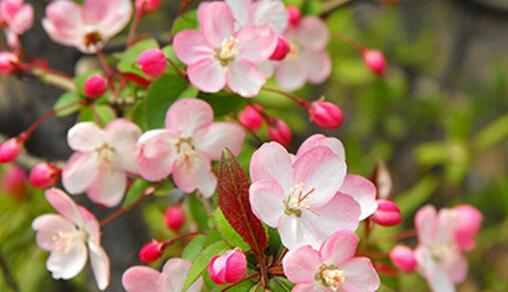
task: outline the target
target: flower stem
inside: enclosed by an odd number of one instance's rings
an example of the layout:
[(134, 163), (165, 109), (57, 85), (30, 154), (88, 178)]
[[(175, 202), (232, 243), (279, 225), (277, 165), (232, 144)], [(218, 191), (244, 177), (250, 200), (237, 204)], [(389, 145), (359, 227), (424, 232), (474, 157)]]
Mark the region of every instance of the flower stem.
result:
[(142, 195), (133, 202), (125, 207), (120, 209), (109, 215), (107, 217), (100, 221), (100, 225), (101, 227), (115, 219), (122, 215), (133, 208), (139, 204), (144, 200), (154, 193), (152, 191), (151, 193)]
[(201, 232), (197, 231), (195, 232), (193, 232), (185, 234), (180, 235), (164, 242), (163, 244), (163, 248), (165, 248), (168, 246), (170, 246), (176, 242), (184, 239), (188, 237), (196, 236), (201, 234)]
[(275, 88), (263, 87), (262, 90), (278, 94), (289, 98), (298, 104), (306, 109), (307, 109), (310, 107), (310, 103), (297, 96), (281, 90)]

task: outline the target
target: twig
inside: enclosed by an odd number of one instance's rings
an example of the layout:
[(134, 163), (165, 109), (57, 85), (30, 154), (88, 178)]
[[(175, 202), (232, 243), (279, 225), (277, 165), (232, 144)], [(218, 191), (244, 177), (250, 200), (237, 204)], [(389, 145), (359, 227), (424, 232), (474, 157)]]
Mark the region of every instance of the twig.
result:
[[(15, 163), (21, 167), (25, 169), (30, 169), (34, 167), (38, 164), (46, 161), (45, 159), (31, 155), (25, 151), (25, 152), (20, 155), (17, 159)], [(0, 134), (0, 143), (2, 143), (8, 140), (8, 138), (3, 135)], [(65, 165), (65, 161), (58, 161), (53, 163), (57, 165), (61, 166)]]
[(140, 196), (140, 197), (130, 204), (125, 207), (120, 209), (109, 215), (107, 217), (100, 221), (100, 225), (101, 227), (115, 219), (122, 215), (133, 208), (151, 195), (152, 193), (148, 194), (144, 194)]

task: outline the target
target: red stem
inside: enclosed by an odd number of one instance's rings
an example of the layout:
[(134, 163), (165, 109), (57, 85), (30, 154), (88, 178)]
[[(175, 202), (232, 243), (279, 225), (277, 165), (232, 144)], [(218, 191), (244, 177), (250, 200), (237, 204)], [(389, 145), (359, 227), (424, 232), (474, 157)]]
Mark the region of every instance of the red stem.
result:
[(272, 92), (289, 98), (298, 104), (306, 109), (309, 109), (310, 105), (310, 103), (297, 96), (281, 90), (273, 88), (263, 87), (262, 89), (266, 91)]
[(184, 239), (187, 237), (195, 236), (201, 234), (201, 232), (197, 231), (195, 232), (193, 232), (185, 234), (180, 235), (164, 242), (163, 245), (163, 249), (164, 249), (169, 246), (180, 240)]
[(135, 16), (133, 20), (129, 29), (127, 41), (127, 47), (130, 47), (134, 42), (137, 28), (141, 19), (143, 15), (142, 11), (136, 11), (135, 14)]
[(100, 221), (100, 225), (101, 227), (115, 219), (122, 215), (136, 206), (151, 195), (153, 193), (148, 193), (150, 194), (144, 194), (137, 199), (133, 202), (125, 207), (120, 209), (109, 215), (107, 217)]

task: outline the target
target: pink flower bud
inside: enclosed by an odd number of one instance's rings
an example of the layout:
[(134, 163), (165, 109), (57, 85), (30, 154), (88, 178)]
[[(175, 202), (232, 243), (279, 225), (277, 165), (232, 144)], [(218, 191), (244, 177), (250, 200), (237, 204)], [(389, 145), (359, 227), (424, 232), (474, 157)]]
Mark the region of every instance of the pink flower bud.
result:
[(387, 200), (378, 200), (378, 208), (372, 217), (372, 220), (379, 225), (388, 227), (398, 225), (402, 220), (402, 216), (399, 208), (394, 202)]
[(250, 105), (245, 107), (242, 111), (239, 116), (239, 120), (241, 124), (250, 129), (254, 131), (255, 131), (259, 130), (262, 126), (264, 121), (263, 118), (260, 113), (264, 110), (261, 105), (257, 104), (253, 104), (255, 105)]
[(7, 192), (13, 194), (23, 192), (25, 187), (26, 177), (26, 172), (21, 168), (13, 165), (8, 167), (5, 173), (2, 177), (1, 182), (1, 187)]
[(147, 263), (151, 263), (159, 259), (163, 254), (162, 252), (164, 248), (164, 244), (155, 240), (152, 240), (144, 245), (141, 249), (139, 253), (139, 259), (144, 262)]
[(17, 56), (16, 55), (9, 52), (0, 52), (0, 74), (6, 75), (11, 74), (17, 72), (19, 68), (18, 67), (19, 60)]
[(53, 185), (60, 179), (60, 175), (61, 171), (56, 165), (49, 163), (44, 162), (37, 165), (32, 169), (29, 175), (29, 179), (32, 186), (40, 188), (47, 188)]
[(161, 0), (136, 0), (135, 4), (136, 10), (139, 13), (143, 15), (144, 14), (152, 13), (153, 12), (159, 8)]
[(386, 62), (382, 52), (381, 52), (377, 50), (365, 50), (363, 54), (364, 60), (367, 67), (375, 74), (379, 76), (380, 76), (384, 75), (386, 68)]
[(474, 238), (481, 230), (481, 221), (483, 220), (483, 216), (481, 212), (477, 209), (472, 206), (468, 205), (459, 205), (453, 209), (460, 215), (460, 220), (458, 225), (455, 231), (455, 237), (457, 244), (461, 250), (466, 251), (472, 250), (476, 246)]
[(288, 6), (286, 9), (288, 16), (288, 21), (289, 25), (293, 26), (297, 26), (300, 22), (301, 18), (301, 12), (299, 8), (294, 6)]
[(291, 143), (292, 139), (292, 133), (290, 128), (289, 127), (283, 120), (278, 119), (276, 120), (275, 121), (275, 125), (270, 125), (268, 128), (268, 135), (270, 139), (277, 142), (286, 147)]
[(103, 95), (107, 90), (108, 85), (108, 81), (103, 76), (96, 74), (98, 75), (91, 76), (85, 83), (83, 87), (85, 94), (89, 97), (93, 99), (97, 98)]
[(143, 72), (147, 75), (153, 78), (158, 78), (162, 76), (167, 67), (168, 63), (164, 54), (160, 49), (148, 49), (141, 54), (138, 59), (137, 62)]
[(290, 51), (290, 47), (289, 44), (284, 36), (279, 35), (277, 41), (277, 45), (274, 51), (270, 57), (269, 59), (273, 61), (282, 61), (287, 55)]
[(177, 231), (178, 230), (182, 227), (185, 221), (186, 216), (184, 210), (179, 206), (173, 206), (169, 208), (168, 208), (165, 213), (165, 223), (167, 227), (171, 230)]
[(417, 264), (415, 256), (413, 250), (406, 246), (402, 245), (397, 245), (389, 254), (391, 260), (394, 265), (399, 269), (405, 273), (409, 273), (413, 272), (416, 268)]
[(208, 271), (212, 281), (219, 285), (236, 282), (243, 278), (247, 270), (247, 263), (245, 254), (241, 250), (237, 248), (237, 249), (229, 251), (225, 254), (220, 256), (214, 256), (211, 260), (208, 266)]
[(342, 124), (344, 119), (342, 110), (339, 107), (332, 103), (321, 100), (312, 103), (309, 109), (309, 113), (311, 118), (314, 123), (321, 127), (325, 129), (334, 129), (339, 128)]
[(0, 163), (3, 163), (15, 161), (20, 154), (21, 154), (23, 147), (23, 145), (21, 141), (22, 140), (17, 137), (15, 137), (8, 140), (0, 145)]

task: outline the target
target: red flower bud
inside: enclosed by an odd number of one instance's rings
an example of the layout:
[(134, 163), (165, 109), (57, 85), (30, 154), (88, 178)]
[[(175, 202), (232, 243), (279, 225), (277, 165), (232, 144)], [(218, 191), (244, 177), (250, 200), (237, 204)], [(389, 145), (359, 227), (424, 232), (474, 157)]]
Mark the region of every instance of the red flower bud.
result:
[(33, 167), (29, 175), (29, 179), (32, 186), (40, 188), (47, 188), (53, 185), (60, 179), (60, 175), (61, 171), (56, 165), (49, 163), (41, 163)]
[(165, 213), (165, 223), (167, 227), (171, 230), (177, 231), (178, 230), (182, 227), (185, 222), (185, 218), (186, 218), (184, 210), (179, 206), (173, 206), (169, 208), (168, 208)]
[(26, 179), (26, 175), (25, 171), (21, 168), (14, 165), (9, 165), (6, 171), (3, 175), (0, 180), (0, 185), (3, 189), (5, 191), (9, 193), (16, 194), (21, 193), (24, 191)]
[(146, 263), (150, 263), (155, 261), (162, 257), (163, 253), (162, 252), (164, 248), (164, 244), (155, 240), (152, 240), (144, 245), (141, 249), (139, 253), (139, 259), (144, 262)]
[(230, 283), (234, 283), (242, 279), (245, 274), (247, 270), (247, 262), (245, 254), (241, 250), (237, 248), (237, 249), (229, 251), (225, 254), (220, 256), (214, 256), (211, 260), (208, 266), (208, 270), (211, 280), (215, 283), (220, 285)]
[(286, 147), (291, 143), (292, 139), (292, 133), (290, 128), (289, 127), (283, 120), (277, 119), (274, 124), (275, 125), (270, 125), (268, 128), (268, 135), (270, 139), (277, 142)]
[(311, 118), (314, 123), (321, 127), (325, 129), (334, 129), (339, 128), (342, 124), (344, 119), (342, 110), (339, 107), (332, 103), (321, 100), (312, 103), (309, 109), (309, 113)]
[(135, 4), (136, 10), (136, 11), (142, 15), (145, 14), (151, 13), (158, 9), (160, 5), (161, 0), (136, 0)]
[(88, 78), (83, 87), (83, 90), (87, 96), (93, 99), (95, 99), (103, 95), (107, 90), (108, 85), (108, 81), (102, 76), (97, 74)]
[(0, 145), (0, 163), (5, 163), (15, 161), (20, 154), (21, 154), (23, 147), (21, 140), (19, 137), (15, 137), (6, 141)]
[(372, 220), (379, 225), (388, 227), (398, 225), (402, 220), (402, 216), (399, 208), (394, 202), (387, 200), (378, 200), (378, 208), (372, 217)]
[(167, 67), (168, 63), (164, 54), (160, 49), (148, 49), (141, 54), (138, 59), (137, 62), (143, 72), (147, 75), (153, 78), (158, 78), (162, 76)]
[(382, 52), (381, 52), (377, 50), (365, 50), (363, 54), (364, 60), (367, 67), (375, 74), (379, 76), (383, 76), (386, 70), (386, 62)]
[(286, 8), (286, 9), (288, 16), (288, 21), (289, 25), (293, 26), (297, 26), (300, 22), (301, 18), (301, 12), (299, 8), (294, 6), (290, 6)]
[(417, 264), (415, 256), (413, 250), (406, 246), (402, 245), (398, 245), (393, 249), (391, 251), (389, 256), (393, 264), (399, 269), (405, 273), (409, 273), (413, 272), (416, 268)]
[(242, 111), (239, 116), (239, 120), (241, 124), (250, 129), (254, 131), (255, 131), (259, 130), (262, 126), (264, 121), (262, 116), (261, 116), (260, 112), (264, 111), (263, 110), (262, 106), (258, 104), (253, 104), (255, 105), (250, 105), (245, 107)]
[(273, 61), (282, 61), (287, 55), (290, 51), (290, 47), (285, 37), (281, 36), (278, 36), (277, 42), (277, 46), (272, 54), (269, 59)]
[(18, 71), (18, 65), (19, 61), (18, 57), (14, 54), (9, 52), (0, 52), (0, 74), (6, 75), (14, 73)]

